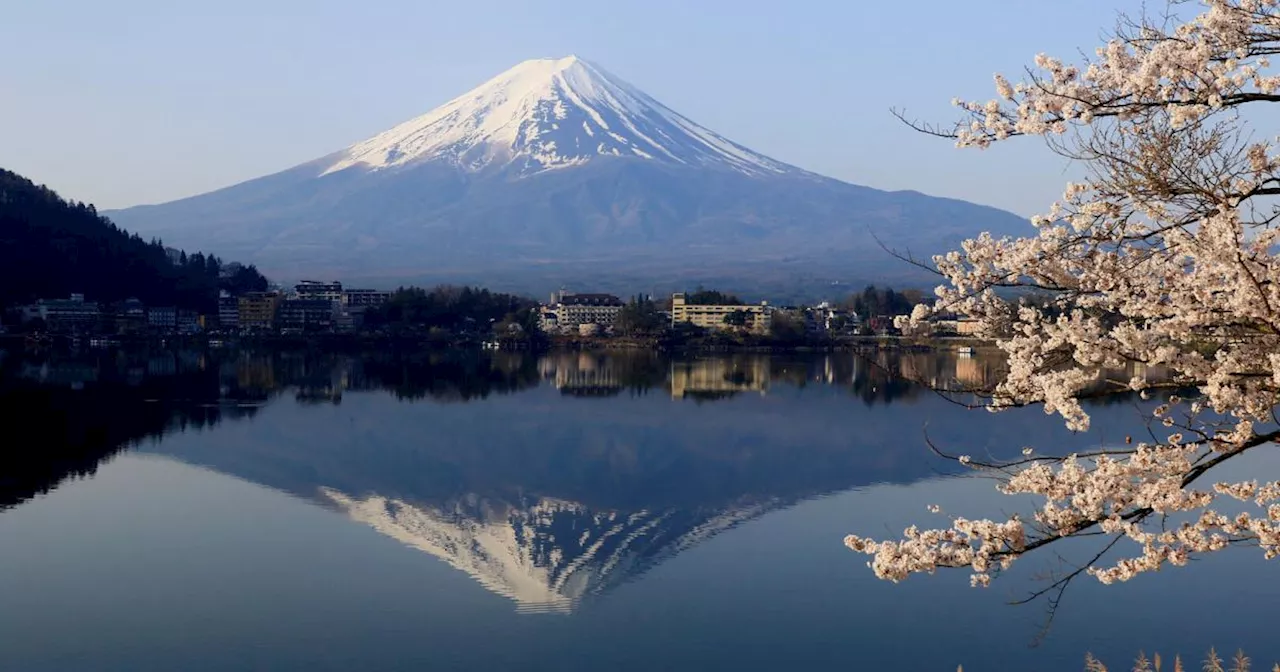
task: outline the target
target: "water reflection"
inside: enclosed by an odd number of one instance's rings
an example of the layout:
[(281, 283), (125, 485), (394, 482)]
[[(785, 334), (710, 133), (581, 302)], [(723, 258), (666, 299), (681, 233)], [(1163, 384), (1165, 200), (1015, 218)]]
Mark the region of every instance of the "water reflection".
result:
[(221, 385), (203, 357), (171, 354), (164, 356), (79, 360), (25, 360), (12, 357), (0, 358), (0, 414), (8, 431), (5, 449), (0, 450), (0, 510), (50, 491), (65, 479), (92, 475), (102, 461), (147, 439), (158, 439), (169, 432), (210, 427), (222, 420), (252, 416), (257, 408), (239, 403), (243, 396), (237, 388)]
[(996, 356), (962, 356), (951, 353), (904, 353), (885, 351), (866, 354), (787, 355), (719, 355), (673, 359), (653, 352), (563, 352), (534, 357), (521, 353), (428, 353), (424, 354), (368, 353), (353, 355), (295, 352), (210, 352), (116, 353), (87, 357), (1, 358), (0, 382), (24, 381), (52, 387), (80, 389), (93, 384), (138, 386), (146, 379), (162, 379), (199, 374), (216, 375), (225, 393), (266, 399), (288, 387), (296, 391), (299, 401), (340, 402), (344, 390), (386, 389), (405, 400), (469, 401), (527, 390), (546, 382), (566, 396), (610, 396), (625, 391), (640, 393), (661, 389), (676, 399), (730, 397), (739, 392), (766, 393), (774, 385), (801, 387), (812, 384), (842, 386), (871, 403), (913, 397), (930, 387), (938, 389), (987, 388), (998, 379), (1003, 361)]
[(722, 354), (688, 358), (669, 359), (655, 353), (607, 352), (554, 353), (538, 361), (539, 375), (563, 394), (573, 396), (612, 396), (626, 391), (641, 392), (662, 388), (674, 398), (701, 401), (731, 398), (741, 393), (766, 394), (772, 386), (796, 387), (823, 385), (843, 388), (870, 405), (912, 398), (932, 390), (989, 390), (1002, 376), (1003, 358), (993, 351), (977, 356), (948, 352), (882, 351), (813, 355)]
[[(670, 557), (763, 514), (812, 498), (875, 483), (909, 482), (952, 471), (950, 464), (929, 459), (921, 442), (903, 442), (900, 430), (952, 414), (966, 441), (995, 451), (1019, 449), (1004, 439), (1033, 432), (1065, 442), (1074, 439), (1039, 415), (1005, 416), (999, 424), (958, 420), (963, 409), (941, 401), (931, 388), (989, 387), (1000, 373), (1000, 359), (943, 353), (880, 352), (867, 356), (844, 353), (804, 356), (733, 355), (671, 358), (648, 352), (523, 354), (429, 353), (204, 352), (108, 354), (83, 359), (0, 359), (0, 402), (5, 414), (64, 432), (43, 434), (43, 444), (4, 454), (29, 468), (5, 464), (0, 504), (11, 506), (53, 488), (64, 479), (92, 473), (98, 462), (131, 447), (211, 468), (332, 509), (464, 572), (490, 591), (510, 599), (519, 611), (568, 612), (643, 574)], [(253, 429), (218, 440), (174, 443), (144, 440), (250, 417), (262, 418)], [(592, 401), (626, 394), (624, 405)]]
[(661, 561), (716, 534), (772, 509), (772, 503), (745, 505), (719, 511), (681, 510), (593, 511), (580, 503), (540, 497), (513, 503), (471, 496), (436, 506), (371, 495), (358, 499), (329, 488), (321, 488), (322, 494), (354, 520), (369, 525), (381, 533), (438, 558), (471, 576), (488, 590), (513, 600), (519, 612), (569, 612), (585, 598), (597, 596), (638, 576)]

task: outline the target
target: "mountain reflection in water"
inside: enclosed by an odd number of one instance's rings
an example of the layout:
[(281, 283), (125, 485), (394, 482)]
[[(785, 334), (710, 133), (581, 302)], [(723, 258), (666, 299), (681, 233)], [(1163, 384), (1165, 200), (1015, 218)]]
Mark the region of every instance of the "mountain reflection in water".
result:
[[(11, 445), (0, 454), (0, 508), (49, 492), (65, 479), (91, 475), (99, 463), (127, 448), (172, 457), (282, 491), (337, 511), (406, 545), (438, 558), (529, 612), (563, 612), (639, 576), (662, 561), (745, 521), (807, 499), (875, 483), (910, 482), (953, 470), (950, 464), (930, 458), (920, 441), (903, 442), (902, 430), (966, 412), (929, 389), (988, 388), (1000, 374), (999, 358), (938, 353), (707, 356), (675, 359), (649, 352), (524, 354), (498, 353), (363, 353), (219, 352), (95, 353), (82, 358), (0, 358), (0, 406), (11, 419), (45, 428), (38, 444)], [(1029, 433), (1070, 442), (1066, 431), (1024, 413), (994, 425), (980, 421), (943, 423), (965, 429), (953, 438), (994, 451), (1017, 451), (1005, 438)], [(223, 441), (184, 442), (180, 449), (161, 437), (250, 418), (256, 423)], [(628, 396), (623, 404), (601, 398)]]

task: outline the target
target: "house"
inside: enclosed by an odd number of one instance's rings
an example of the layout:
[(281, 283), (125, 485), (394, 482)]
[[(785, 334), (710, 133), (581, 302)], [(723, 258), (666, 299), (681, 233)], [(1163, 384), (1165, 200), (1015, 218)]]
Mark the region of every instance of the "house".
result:
[(859, 319), (856, 313), (836, 308), (826, 301), (806, 310), (805, 319), (806, 330), (812, 333), (823, 334), (833, 336), (850, 333), (856, 330), (859, 323)]
[(956, 318), (954, 319), (941, 319), (933, 321), (933, 327), (934, 333), (939, 334), (962, 336), (978, 336), (981, 328), (981, 321), (970, 318)]
[(553, 305), (548, 307), (543, 307), (539, 312), (539, 320), (538, 324), (539, 328), (543, 333), (552, 334), (561, 333), (561, 329), (559, 321), (559, 314)]

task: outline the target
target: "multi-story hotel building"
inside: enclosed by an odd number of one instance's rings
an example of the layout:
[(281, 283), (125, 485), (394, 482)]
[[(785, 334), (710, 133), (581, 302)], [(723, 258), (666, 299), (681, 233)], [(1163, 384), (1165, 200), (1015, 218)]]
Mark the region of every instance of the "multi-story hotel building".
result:
[(274, 327), (277, 309), (281, 300), (280, 294), (274, 292), (251, 292), (239, 297), (238, 302), (238, 320), (240, 328), (248, 330), (260, 329), (270, 329)]
[(346, 289), (342, 291), (342, 306), (353, 308), (375, 306), (381, 305), (387, 302), (390, 298), (392, 293), (390, 291), (370, 289)]
[(765, 301), (758, 304), (722, 305), (688, 304), (685, 293), (675, 293), (672, 300), (672, 324), (688, 323), (698, 327), (710, 329), (731, 329), (735, 326), (725, 322), (726, 316), (738, 312), (747, 313), (743, 327), (755, 333), (766, 333), (770, 330), (772, 309)]
[(540, 328), (550, 333), (579, 333), (581, 325), (597, 325), (601, 328), (608, 328), (613, 326), (624, 303), (616, 296), (609, 294), (559, 292), (553, 295), (551, 304), (541, 310)]
[(304, 280), (294, 287), (297, 299), (326, 300), (335, 303), (342, 302), (344, 293), (341, 282), (325, 282)]
[(220, 328), (227, 330), (235, 330), (239, 328), (239, 303), (237, 298), (229, 295), (225, 290), (221, 294), (218, 300), (218, 318)]

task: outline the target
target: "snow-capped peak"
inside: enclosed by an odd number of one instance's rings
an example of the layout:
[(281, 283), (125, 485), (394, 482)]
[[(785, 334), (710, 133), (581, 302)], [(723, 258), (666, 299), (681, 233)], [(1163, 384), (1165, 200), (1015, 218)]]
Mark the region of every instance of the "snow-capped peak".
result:
[(448, 161), (469, 172), (510, 167), (523, 175), (580, 164), (598, 156), (621, 156), (694, 166), (727, 168), (749, 174), (772, 174), (800, 172), (794, 168), (749, 150), (693, 122), (592, 63), (571, 55), (563, 58), (527, 60), (432, 111), (346, 149), (322, 175), (357, 166), (377, 170), (424, 161)]
[(323, 486), (319, 491), (325, 502), (385, 535), (438, 558), (473, 577), (488, 590), (512, 599), (520, 612), (570, 612), (585, 598), (600, 594), (644, 573), (647, 569), (680, 552), (783, 505), (781, 500), (745, 503), (722, 509), (683, 511), (672, 509), (631, 511), (594, 511), (579, 503), (541, 497), (513, 504), (470, 495), (440, 506), (417, 503), (370, 494), (358, 498)]

